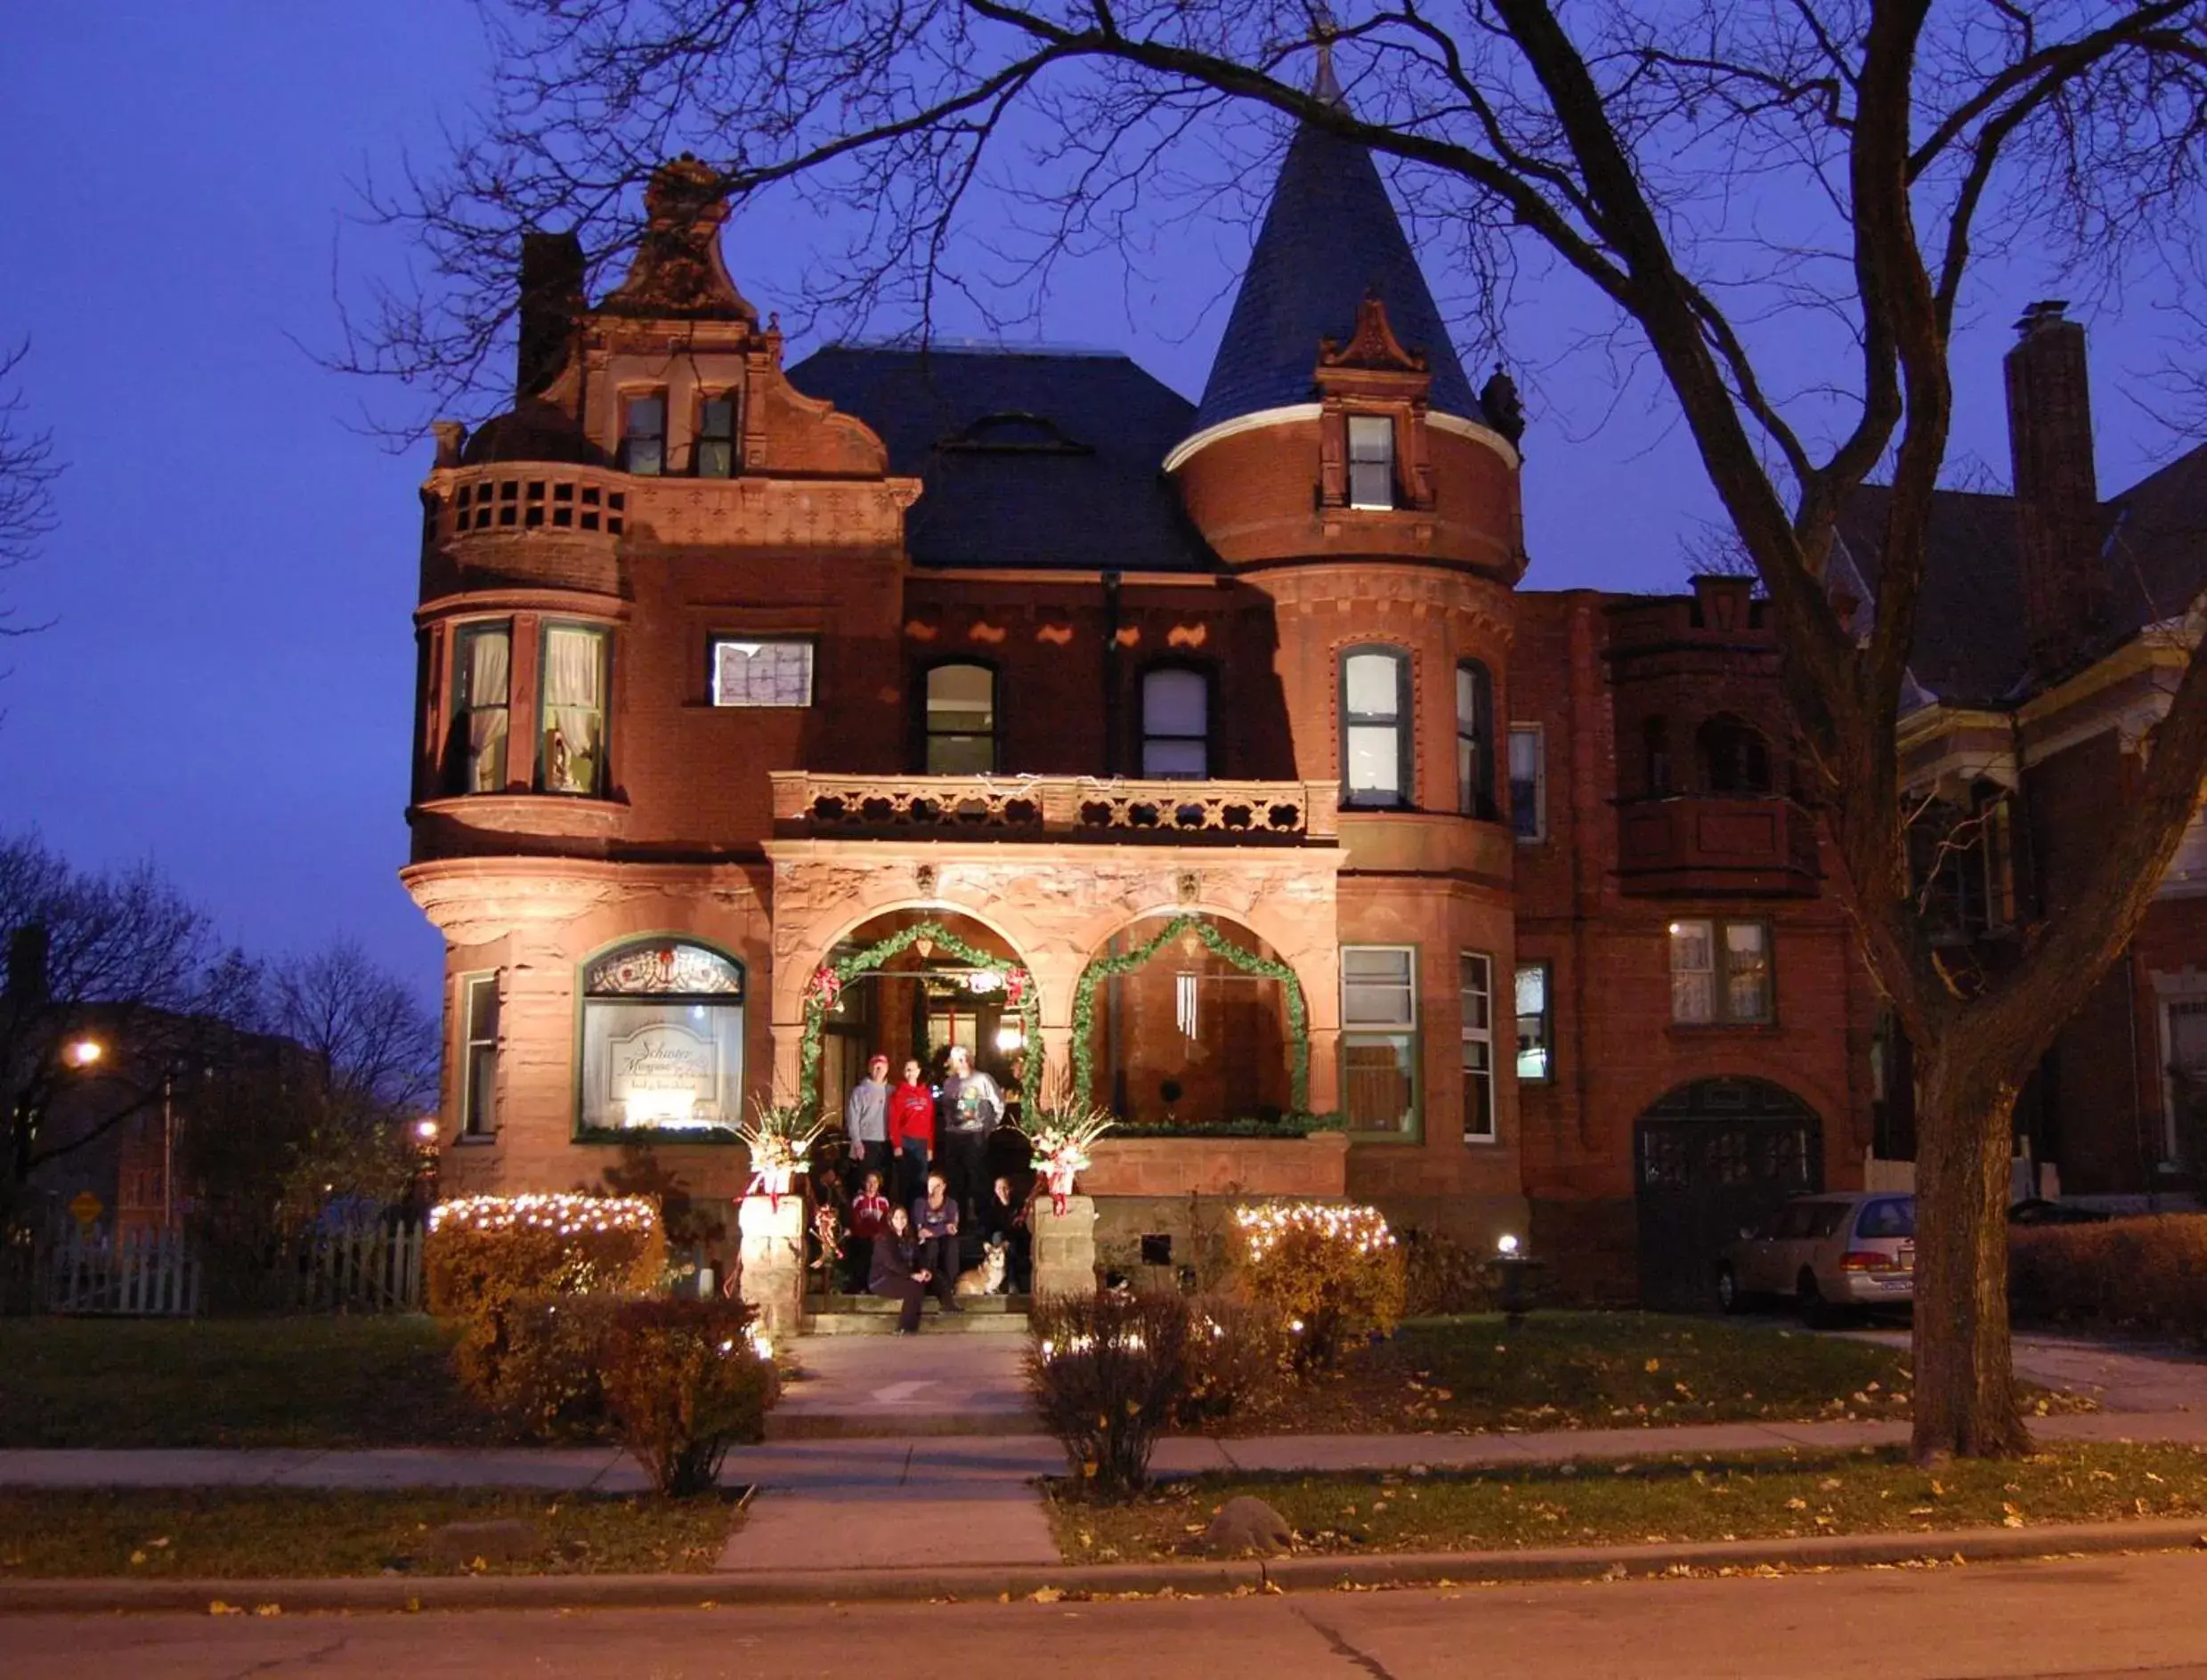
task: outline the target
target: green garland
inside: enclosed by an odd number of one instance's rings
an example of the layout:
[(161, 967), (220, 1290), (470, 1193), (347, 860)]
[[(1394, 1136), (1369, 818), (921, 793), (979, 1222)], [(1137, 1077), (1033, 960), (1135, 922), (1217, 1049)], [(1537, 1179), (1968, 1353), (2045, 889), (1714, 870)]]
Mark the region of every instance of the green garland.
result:
[[(799, 1100), (807, 1116), (816, 1116), (820, 1104), (820, 1079), (826, 1019), (834, 994), (856, 976), (870, 972), (926, 937), (976, 968), (1018, 978), (1023, 990), (1017, 1005), (1031, 1066), (1041, 1065), (1040, 991), (1030, 970), (970, 945), (940, 922), (929, 919), (898, 930), (871, 946), (815, 970), (806, 986), (804, 1033), (800, 1044)], [(833, 994), (824, 991), (819, 979), (823, 973), (832, 975)]]
[(1074, 1092), (1083, 1100), (1091, 1093), (1094, 1074), (1092, 1036), (1096, 984), (1100, 978), (1129, 971), (1144, 964), (1180, 933), (1192, 929), (1213, 953), (1245, 972), (1274, 978), (1284, 987), (1291, 1062), (1291, 1108), (1301, 1112), (1309, 1107), (1310, 1042), (1305, 1002), (1298, 977), (1286, 962), (1255, 955), (1228, 939), (1205, 916), (1185, 913), (1172, 919), (1159, 933), (1140, 946), (1120, 954), (1099, 957), (1090, 963), (1075, 986), (1071, 1020)]

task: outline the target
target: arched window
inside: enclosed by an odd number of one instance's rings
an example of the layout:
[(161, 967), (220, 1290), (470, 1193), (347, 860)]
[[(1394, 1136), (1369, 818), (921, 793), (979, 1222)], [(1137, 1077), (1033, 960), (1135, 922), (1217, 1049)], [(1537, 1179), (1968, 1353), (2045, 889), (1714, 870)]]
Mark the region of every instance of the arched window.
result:
[(1210, 775), (1210, 679), (1205, 672), (1185, 667), (1157, 667), (1144, 672), (1141, 681), (1141, 774), (1145, 778), (1203, 779)]
[(993, 775), (998, 768), (996, 672), (984, 664), (958, 662), (931, 666), (924, 676), (921, 726), (922, 737), (921, 768), (931, 775)]
[(1345, 651), (1341, 662), (1343, 803), (1360, 807), (1399, 807), (1409, 804), (1413, 784), (1411, 707), (1408, 656), (1402, 649), (1388, 646), (1364, 646)]
[(1491, 821), (1497, 816), (1494, 791), (1493, 737), (1493, 684), (1489, 668), (1478, 660), (1459, 661), (1456, 676), (1456, 762), (1460, 814)]
[(1740, 719), (1721, 713), (1702, 724), (1695, 737), (1705, 791), (1714, 793), (1760, 794), (1771, 791), (1771, 775), (1768, 748), (1762, 735)]
[(1645, 719), (1643, 728), (1644, 784), (1646, 793), (1651, 797), (1667, 797), (1673, 791), (1672, 765), (1667, 719), (1658, 715)]
[(579, 1132), (584, 1135), (626, 1136), (653, 1132), (709, 1136), (730, 1135), (742, 1115), (744, 970), (739, 962), (702, 945), (656, 937), (616, 947), (585, 964), (582, 975)]

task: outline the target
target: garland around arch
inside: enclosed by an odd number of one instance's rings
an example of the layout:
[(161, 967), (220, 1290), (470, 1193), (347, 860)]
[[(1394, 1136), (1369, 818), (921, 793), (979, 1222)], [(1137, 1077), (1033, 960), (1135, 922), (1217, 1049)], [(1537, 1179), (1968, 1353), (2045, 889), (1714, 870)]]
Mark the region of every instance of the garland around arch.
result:
[(1300, 981), (1292, 967), (1284, 962), (1256, 955), (1228, 939), (1205, 915), (1183, 913), (1172, 918), (1159, 933), (1140, 946), (1119, 954), (1097, 957), (1085, 968), (1075, 986), (1071, 1016), (1073, 1089), (1083, 1100), (1091, 1091), (1094, 1073), (1092, 1043), (1096, 987), (1099, 979), (1139, 969), (1181, 933), (1192, 929), (1211, 952), (1244, 972), (1271, 978), (1282, 985), (1286, 1001), (1291, 1079), (1291, 1108), (1299, 1112), (1308, 1108), (1310, 1047), (1306, 1004)]
[(893, 932), (878, 942), (844, 958), (819, 966), (809, 978), (804, 996), (805, 1013), (799, 1075), (799, 1099), (807, 1115), (817, 1115), (820, 1104), (820, 1078), (826, 1018), (850, 980), (875, 970), (925, 937), (978, 970), (1000, 976), (1007, 1004), (1017, 1010), (1031, 1059), (1040, 1058), (1041, 1036), (1039, 990), (1029, 970), (971, 946), (939, 921), (929, 919)]

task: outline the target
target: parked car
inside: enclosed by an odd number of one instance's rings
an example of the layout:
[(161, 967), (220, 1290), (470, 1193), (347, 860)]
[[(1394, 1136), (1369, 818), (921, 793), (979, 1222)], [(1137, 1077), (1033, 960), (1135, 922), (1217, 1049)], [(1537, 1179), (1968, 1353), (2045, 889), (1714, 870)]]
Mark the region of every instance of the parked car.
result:
[(1912, 1304), (1914, 1258), (1914, 1197), (1884, 1191), (1808, 1195), (1786, 1201), (1762, 1226), (1744, 1229), (1739, 1240), (1726, 1247), (1716, 1266), (1718, 1303), (1727, 1311), (1738, 1311), (1755, 1298), (1790, 1297), (1808, 1321), (1818, 1322), (1837, 1308)]
[(2044, 1198), (2030, 1198), (2015, 1203), (2008, 1208), (2007, 1218), (2010, 1225), (2027, 1226), (2106, 1222), (2112, 1217), (2106, 1211)]

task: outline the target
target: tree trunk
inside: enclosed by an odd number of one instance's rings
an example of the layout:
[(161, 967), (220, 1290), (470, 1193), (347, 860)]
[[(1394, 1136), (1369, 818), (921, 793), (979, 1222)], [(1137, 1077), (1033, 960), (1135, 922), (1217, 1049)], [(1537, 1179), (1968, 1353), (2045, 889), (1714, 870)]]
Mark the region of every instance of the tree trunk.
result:
[(1913, 1458), (1921, 1465), (1944, 1455), (1986, 1457), (2019, 1457), (2033, 1450), (2015, 1396), (2008, 1293), (2007, 1210), (2016, 1082), (1966, 1065), (1957, 1045), (1939, 1045), (1918, 1059), (1917, 1250), (1913, 1322)]

